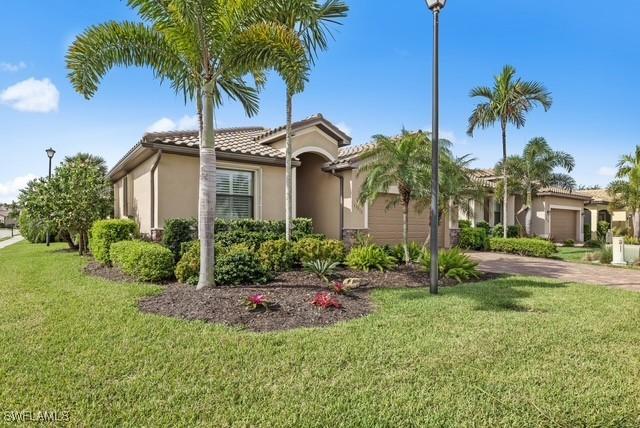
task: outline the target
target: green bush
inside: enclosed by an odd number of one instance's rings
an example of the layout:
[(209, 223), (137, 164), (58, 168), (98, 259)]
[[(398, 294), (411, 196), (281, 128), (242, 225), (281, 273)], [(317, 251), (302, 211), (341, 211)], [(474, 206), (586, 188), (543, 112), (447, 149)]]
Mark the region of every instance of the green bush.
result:
[(125, 273), (140, 281), (149, 281), (154, 282), (172, 278), (174, 271), (174, 261), (172, 252), (161, 245), (142, 241), (128, 241), (130, 240), (113, 243), (110, 248), (110, 254), (113, 265), (119, 268)]
[(624, 239), (624, 243), (627, 245), (640, 245), (640, 239), (630, 236), (625, 236)]
[(218, 243), (224, 247), (230, 247), (234, 245), (242, 244), (247, 246), (252, 250), (257, 251), (263, 243), (272, 240), (276, 240), (284, 237), (285, 236), (274, 232), (261, 232), (236, 229), (218, 233), (215, 236), (216, 243)]
[(584, 237), (584, 241), (586, 242), (591, 240), (592, 238), (591, 224), (584, 224), (583, 229)]
[[(440, 277), (444, 277), (455, 280), (459, 283), (474, 278), (479, 278), (480, 273), (477, 269), (478, 263), (473, 261), (469, 256), (463, 253), (457, 248), (447, 250), (439, 251), (438, 256), (438, 267)], [(430, 252), (426, 251), (421, 255), (420, 262), (426, 272), (431, 272), (431, 256)]]
[(491, 232), (491, 227), (488, 222), (483, 221), (481, 221), (476, 224), (476, 227), (484, 229), (486, 232), (486, 236), (489, 237)]
[[(391, 251), (387, 250), (383, 247), (386, 253), (392, 256), (400, 263), (404, 263), (405, 259), (404, 247), (403, 244), (399, 244), (394, 247), (391, 247)], [(412, 262), (417, 262), (419, 259), (422, 252), (422, 246), (415, 242), (409, 242), (407, 246), (408, 247), (409, 257)]]
[(302, 263), (309, 262), (319, 259), (325, 259), (340, 263), (344, 260), (346, 252), (343, 241), (333, 240), (322, 240), (315, 238), (304, 238), (295, 243), (294, 250), (297, 257)]
[[(20, 233), (25, 239), (31, 243), (42, 243), (46, 242), (46, 234), (47, 230), (45, 226), (37, 221), (34, 217), (30, 215), (27, 209), (22, 209), (18, 221), (20, 228)], [(53, 242), (58, 234), (58, 229), (51, 227), (49, 230), (50, 242)]]
[(477, 250), (479, 251), (486, 250), (488, 243), (487, 233), (485, 229), (480, 227), (473, 228), (466, 228), (460, 230), (460, 236), (458, 245), (460, 248), (467, 249)]
[(574, 247), (575, 245), (575, 241), (571, 239), (567, 239), (569, 240), (565, 240), (563, 244), (564, 247)]
[(599, 221), (597, 224), (597, 239), (602, 242), (605, 242), (607, 234), (610, 228), (610, 224), (606, 221)]
[(602, 244), (600, 241), (591, 239), (593, 240), (588, 240), (584, 243), (584, 247), (589, 248), (601, 248)]
[(329, 282), (329, 277), (333, 275), (339, 263), (330, 260), (324, 259), (318, 259), (311, 261), (304, 263), (304, 267), (305, 271), (312, 273), (325, 282)]
[(182, 254), (180, 259), (175, 268), (175, 276), (180, 282), (192, 285), (196, 285), (199, 279), (200, 263), (200, 241), (193, 241), (189, 243), (183, 243), (182, 248)]
[(375, 245), (367, 245), (369, 246), (354, 247), (350, 252), (346, 259), (346, 263), (350, 268), (367, 272), (373, 269), (377, 269), (383, 272), (391, 269), (396, 266), (396, 259), (385, 252), (383, 248)]
[(459, 229), (464, 229), (472, 227), (472, 224), (470, 220), (460, 220), (459, 219), (458, 224)]
[[(269, 220), (237, 219), (232, 220), (222, 219), (216, 219), (215, 226), (215, 232), (220, 233), (238, 231), (262, 233), (278, 235), (278, 238), (285, 236), (285, 220)], [(296, 218), (292, 220), (292, 238), (301, 238), (313, 233), (313, 227), (312, 220), (308, 218)]]
[(604, 248), (600, 251), (599, 255), (599, 259), (601, 264), (611, 264), (613, 260), (613, 249), (610, 247), (606, 248)]
[(216, 256), (215, 279), (216, 284), (223, 285), (233, 285), (263, 283), (267, 282), (269, 279), (268, 273), (262, 267), (257, 253), (246, 245), (235, 245)]
[(258, 254), (262, 266), (266, 271), (275, 272), (283, 272), (291, 269), (296, 262), (296, 255), (293, 247), (293, 243), (280, 239), (281, 240), (276, 240), (264, 242), (260, 247)]
[(489, 238), (489, 248), (491, 251), (508, 253), (525, 256), (547, 258), (552, 257), (557, 251), (557, 249), (553, 243), (547, 240), (528, 238)]
[(197, 220), (192, 218), (190, 219), (174, 218), (165, 221), (162, 244), (171, 250), (174, 255), (176, 261), (180, 260), (182, 244), (197, 239)]
[(112, 261), (110, 254), (110, 248), (116, 242), (135, 239), (138, 235), (138, 227), (135, 221), (128, 219), (110, 219), (106, 220), (99, 220), (93, 223), (92, 227), (89, 234), (89, 247), (95, 259), (104, 264), (110, 264)]
[[(513, 226), (508, 226), (507, 231), (507, 238), (517, 238), (522, 235), (522, 231), (520, 226), (512, 225)], [(492, 230), (492, 236), (495, 237), (502, 238), (504, 231), (504, 226), (501, 224), (496, 224)]]

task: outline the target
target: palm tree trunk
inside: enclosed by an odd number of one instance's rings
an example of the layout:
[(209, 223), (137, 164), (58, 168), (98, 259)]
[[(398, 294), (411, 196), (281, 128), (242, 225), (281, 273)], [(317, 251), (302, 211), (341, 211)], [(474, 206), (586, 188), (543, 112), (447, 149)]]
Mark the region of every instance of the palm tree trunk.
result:
[(635, 238), (640, 238), (640, 209), (636, 209), (633, 215), (633, 233)]
[(411, 261), (408, 248), (408, 222), (409, 200), (403, 200), (403, 243), (405, 263), (410, 265)]
[(525, 228), (526, 234), (529, 238), (531, 236), (532, 224), (532, 190), (530, 186), (527, 190), (527, 199), (526, 201), (528, 209), (527, 209), (525, 221)]
[(202, 135), (200, 147), (199, 203), (198, 222), (198, 230), (201, 251), (200, 262), (200, 274), (197, 289), (215, 285), (214, 275), (215, 269), (215, 241), (214, 234), (216, 207), (216, 165), (215, 142), (214, 81), (209, 79), (204, 88), (204, 98)]
[(292, 201), (292, 100), (293, 96), (291, 90), (287, 87), (286, 106), (286, 150), (285, 181), (285, 234), (287, 242), (291, 240), (291, 230), (293, 206)]
[(503, 227), (503, 237), (507, 239), (508, 233), (507, 217), (508, 207), (508, 190), (507, 167), (507, 142), (506, 125), (506, 121), (502, 121), (502, 133), (503, 155), (503, 189), (504, 193), (503, 198), (503, 217), (502, 221)]

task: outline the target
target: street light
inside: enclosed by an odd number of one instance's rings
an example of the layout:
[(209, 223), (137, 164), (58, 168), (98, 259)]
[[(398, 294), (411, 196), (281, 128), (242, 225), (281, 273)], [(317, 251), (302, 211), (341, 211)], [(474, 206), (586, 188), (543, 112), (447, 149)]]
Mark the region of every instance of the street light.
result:
[[(47, 157), (48, 155), (49, 163), (48, 177), (49, 181), (51, 179), (52, 165), (52, 160), (55, 154), (56, 153), (54, 149), (50, 148), (46, 150)], [(46, 241), (46, 245), (50, 247), (50, 239), (49, 228), (47, 224)]]
[(431, 257), (430, 280), (430, 294), (438, 294), (439, 267), (438, 256), (439, 245), (438, 240), (439, 218), (438, 214), (439, 196), (439, 18), (440, 12), (446, 4), (446, 0), (425, 0), (428, 7), (433, 13), (434, 24), (433, 49), (433, 86), (432, 127), (432, 177), (431, 192), (432, 196), (431, 205), (431, 218), (430, 247)]

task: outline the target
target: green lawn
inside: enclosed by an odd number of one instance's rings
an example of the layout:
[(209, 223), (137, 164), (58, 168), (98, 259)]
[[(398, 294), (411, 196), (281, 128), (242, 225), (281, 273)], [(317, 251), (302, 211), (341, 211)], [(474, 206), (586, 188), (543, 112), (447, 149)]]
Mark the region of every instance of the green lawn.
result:
[(573, 247), (558, 247), (558, 252), (556, 258), (567, 261), (576, 262), (581, 262), (587, 253), (592, 253), (598, 250), (593, 248)]
[(379, 310), (369, 317), (328, 328), (259, 335), (199, 322), (188, 322), (138, 313), (136, 300), (162, 290), (156, 286), (115, 284), (82, 275), (83, 260), (56, 244), (49, 248), (22, 243), (0, 250), (0, 408), (4, 410), (70, 410), (72, 426), (445, 426), (640, 426), (640, 294), (592, 286), (549, 283), (539, 279), (506, 279), (446, 289), (436, 298), (420, 290), (380, 290), (373, 295)]

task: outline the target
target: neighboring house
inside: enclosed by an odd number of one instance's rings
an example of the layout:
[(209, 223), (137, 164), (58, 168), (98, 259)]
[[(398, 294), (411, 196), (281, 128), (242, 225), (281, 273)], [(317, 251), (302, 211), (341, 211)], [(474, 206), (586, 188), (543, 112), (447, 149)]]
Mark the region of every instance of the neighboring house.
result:
[(616, 210), (611, 208), (611, 204), (613, 200), (606, 189), (595, 189), (578, 191), (575, 192), (592, 198), (585, 206), (585, 224), (590, 225), (590, 229), (594, 238), (597, 231), (597, 223), (600, 221), (605, 221), (609, 223), (612, 228), (629, 226), (629, 213), (625, 210)]
[[(533, 200), (533, 206), (532, 235), (553, 239), (559, 243), (570, 239), (578, 242), (584, 242), (584, 237), (585, 205), (591, 202), (592, 197), (576, 192), (572, 192), (558, 188), (545, 188), (540, 190)], [(476, 178), (485, 185), (488, 193), (483, 201), (472, 201), (473, 216), (467, 216), (460, 212), (458, 218), (471, 220), (472, 226), (483, 220), (492, 226), (505, 223), (502, 218), (502, 201), (497, 199), (495, 195), (496, 184), (503, 178), (496, 175), (494, 170), (490, 169), (476, 171)], [(526, 212), (522, 210), (523, 204), (522, 196), (517, 195), (510, 195), (508, 205), (506, 224), (510, 226), (515, 225), (524, 225)]]
[[(330, 238), (352, 241), (358, 232), (371, 234), (374, 240), (381, 244), (397, 244), (402, 240), (402, 222), (401, 207), (385, 210), (389, 197), (382, 197), (374, 203), (361, 208), (357, 203), (362, 177), (358, 176), (358, 155), (369, 146), (350, 147), (351, 138), (319, 114), (293, 124), (293, 194), (294, 216), (312, 218), (316, 232), (324, 234)], [(165, 221), (170, 218), (197, 217), (199, 159), (198, 132), (147, 133), (108, 173), (114, 184), (115, 205), (114, 210), (116, 217), (129, 217), (138, 221), (142, 233), (155, 238), (161, 233)], [(217, 216), (224, 218), (249, 218), (281, 221), (285, 216), (285, 126), (273, 129), (254, 127), (219, 129), (216, 133), (216, 148), (218, 164), (217, 183)], [(411, 210), (409, 234), (412, 241), (422, 242), (427, 238), (429, 210), (417, 213)], [(450, 244), (450, 229), (457, 229), (457, 222), (447, 216), (441, 223), (440, 242)]]
[(6, 226), (7, 227), (16, 225), (16, 220), (9, 215), (10, 211), (10, 210), (9, 206), (4, 204), (0, 204), (0, 224), (2, 224)]

